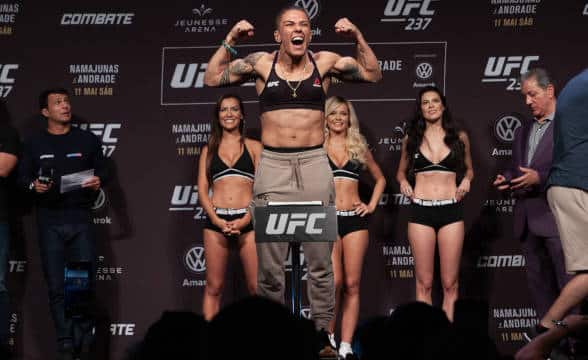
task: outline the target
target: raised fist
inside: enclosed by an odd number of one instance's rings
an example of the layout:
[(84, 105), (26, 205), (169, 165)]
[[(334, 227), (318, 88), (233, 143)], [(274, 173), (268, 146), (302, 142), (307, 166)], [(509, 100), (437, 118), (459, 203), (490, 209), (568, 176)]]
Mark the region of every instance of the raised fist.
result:
[(358, 28), (350, 21), (346, 18), (340, 18), (336, 23), (334, 27), (335, 27), (335, 33), (343, 35), (349, 37), (355, 38), (358, 36), (359, 32)]
[(237, 40), (246, 38), (254, 36), (254, 28), (252, 24), (245, 20), (241, 20), (235, 24), (228, 34), (225, 40), (229, 45), (233, 45)]

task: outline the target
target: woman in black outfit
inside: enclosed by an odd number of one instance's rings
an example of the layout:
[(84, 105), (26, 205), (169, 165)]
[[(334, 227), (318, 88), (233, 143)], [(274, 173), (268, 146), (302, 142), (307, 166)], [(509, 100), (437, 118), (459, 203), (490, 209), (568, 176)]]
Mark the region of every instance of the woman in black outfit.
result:
[[(256, 293), (257, 273), (257, 259), (253, 228), (248, 207), (251, 201), (255, 167), (261, 152), (261, 144), (257, 141), (245, 138), (243, 134), (244, 122), (244, 113), (241, 99), (235, 95), (223, 95), (217, 103), (208, 145), (204, 146), (200, 155), (198, 174), (198, 190), (199, 200), (208, 217), (203, 233), (206, 263), (207, 267), (206, 276), (207, 281), (203, 299), (203, 314), (209, 321), (219, 310), (230, 243), (236, 242), (244, 270), (248, 291), (252, 294)], [(209, 189), (213, 191), (209, 197)]]
[[(433, 279), (435, 248), (439, 246), (441, 280), (444, 294), (443, 309), (451, 321), (453, 317), (453, 307), (458, 295), (458, 281), (459, 267), (464, 237), (464, 226), (462, 200), (470, 190), (473, 172), (468, 135), (463, 131), (459, 131), (452, 119), (444, 95), (435, 87), (426, 87), (419, 93), (415, 115), (408, 127), (406, 136), (403, 141), (402, 152), (396, 178), (400, 185), (400, 192), (412, 200), (408, 224), (408, 237), (414, 258), (416, 283), (416, 300), (431, 304), (431, 291)], [(408, 179), (414, 179), (414, 189)], [(464, 178), (457, 182), (462, 173)]]

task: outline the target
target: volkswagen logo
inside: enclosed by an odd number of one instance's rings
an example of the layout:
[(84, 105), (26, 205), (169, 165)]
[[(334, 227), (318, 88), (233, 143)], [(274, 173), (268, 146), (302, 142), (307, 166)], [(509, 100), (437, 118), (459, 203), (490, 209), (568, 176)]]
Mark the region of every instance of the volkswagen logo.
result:
[(103, 189), (101, 189), (100, 188), (99, 193), (92, 207), (92, 210), (97, 210), (102, 208), (103, 207), (104, 207), (106, 201), (106, 197), (105, 193)]
[(510, 143), (514, 140), (515, 130), (521, 126), (521, 122), (517, 116), (511, 115), (501, 116), (496, 122), (495, 125), (495, 135), (498, 140), (505, 143)]
[(308, 15), (310, 20), (311, 20), (317, 16), (319, 12), (319, 2), (316, 0), (296, 0), (293, 6), (297, 6), (302, 8), (306, 11)]
[(206, 271), (206, 264), (204, 254), (204, 248), (200, 246), (196, 246), (189, 249), (186, 254), (184, 260), (185, 266), (191, 271), (195, 273), (201, 273)]
[(404, 122), (403, 121), (402, 126), (398, 125), (394, 127), (394, 132), (397, 133), (398, 133), (400, 138), (403, 138), (405, 134), (406, 122)]
[(423, 80), (428, 80), (426, 79), (432, 78), (431, 77), (433, 73), (433, 68), (431, 64), (424, 62), (419, 64), (418, 64), (416, 68), (416, 73), (417, 77)]

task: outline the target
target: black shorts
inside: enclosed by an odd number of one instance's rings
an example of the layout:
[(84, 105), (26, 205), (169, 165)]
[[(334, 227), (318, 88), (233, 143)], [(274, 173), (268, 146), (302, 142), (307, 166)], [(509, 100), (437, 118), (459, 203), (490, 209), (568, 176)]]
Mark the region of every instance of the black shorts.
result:
[(441, 228), (446, 225), (457, 222), (463, 221), (463, 207), (461, 202), (457, 202), (457, 203), (439, 206), (424, 206), (413, 203), (410, 206), (410, 210), (408, 218), (408, 222), (424, 225), (431, 227), (437, 232)]
[(338, 233), (339, 237), (343, 238), (346, 235), (353, 232), (361, 230), (368, 230), (368, 222), (367, 215), (362, 217), (356, 214), (355, 215), (347, 216), (338, 215), (337, 217)]
[[(245, 216), (245, 212), (241, 214), (235, 214), (231, 215), (225, 214), (217, 214), (220, 218), (229, 221), (235, 220), (241, 218)], [(220, 228), (215, 225), (211, 222), (210, 217), (207, 217), (204, 228), (208, 229), (224, 234)], [(242, 229), (241, 230), (241, 234), (244, 234), (253, 231), (253, 227), (252, 222), (250, 222)]]

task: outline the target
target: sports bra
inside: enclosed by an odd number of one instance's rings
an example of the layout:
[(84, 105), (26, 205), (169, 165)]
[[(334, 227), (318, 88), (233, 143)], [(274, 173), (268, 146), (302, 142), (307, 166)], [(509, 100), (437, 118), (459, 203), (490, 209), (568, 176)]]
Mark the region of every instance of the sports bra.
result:
[(352, 160), (348, 160), (341, 168), (337, 167), (335, 163), (334, 163), (329, 156), (329, 164), (331, 168), (333, 175), (334, 179), (346, 179), (356, 181), (360, 180), (359, 179), (361, 169), (361, 165), (358, 161)]
[(245, 144), (241, 155), (232, 168), (227, 166), (225, 162), (218, 156), (218, 152), (213, 155), (210, 166), (210, 171), (213, 182), (225, 177), (234, 176), (238, 176), (246, 178), (252, 181), (254, 180), (254, 175), (255, 171), (253, 162)]
[(260, 113), (278, 109), (295, 108), (313, 109), (323, 111), (326, 99), (326, 95), (323, 88), (322, 79), (312, 55), (308, 52), (308, 56), (314, 68), (312, 74), (307, 78), (300, 81), (290, 81), (290, 85), (296, 89), (295, 93), (296, 97), (293, 96), (294, 91), (288, 85), (286, 80), (279, 77), (274, 69), (279, 55), (277, 51), (272, 64), (270, 73), (265, 83), (265, 87), (259, 96)]
[(433, 163), (423, 155), (419, 148), (414, 156), (414, 163), (413, 167), (415, 173), (434, 171), (456, 172), (458, 164), (456, 157), (452, 151), (449, 152), (447, 156), (437, 163)]

